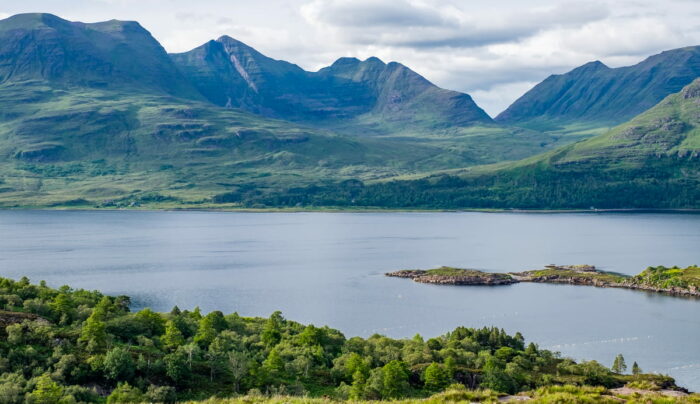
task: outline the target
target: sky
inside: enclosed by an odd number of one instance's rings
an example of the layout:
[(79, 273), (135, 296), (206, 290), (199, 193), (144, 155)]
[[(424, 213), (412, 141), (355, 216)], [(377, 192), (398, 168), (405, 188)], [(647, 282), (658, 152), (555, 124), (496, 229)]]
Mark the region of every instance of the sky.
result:
[(170, 52), (183, 52), (223, 35), (228, 35), (244, 42), (270, 57), (286, 60), (313, 71), (330, 64), (339, 57), (350, 56), (364, 59), (374, 55), (387, 62), (396, 61), (406, 65), (441, 87), (469, 93), (482, 108), (494, 117), (526, 91), (551, 74), (561, 74), (589, 61), (599, 60), (611, 67), (632, 65), (653, 54), (669, 49), (700, 44), (700, 0), (415, 0), (0, 0), (0, 18), (27, 12), (48, 12), (73, 21), (94, 22), (114, 19), (139, 21)]

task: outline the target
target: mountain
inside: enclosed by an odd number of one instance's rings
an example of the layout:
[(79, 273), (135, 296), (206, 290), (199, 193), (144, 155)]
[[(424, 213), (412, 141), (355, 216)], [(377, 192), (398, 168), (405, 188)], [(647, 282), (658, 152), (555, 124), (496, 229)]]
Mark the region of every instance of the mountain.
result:
[[(421, 108), (432, 105), (431, 117), (459, 113), (468, 96), (439, 89), (405, 67), (373, 59), (363, 62), (346, 58), (321, 72), (311, 73), (289, 63), (271, 59), (228, 37), (211, 42), (186, 55), (169, 56), (153, 37), (136, 22), (112, 21), (88, 24), (67, 21), (50, 14), (22, 14), (0, 21), (0, 206), (121, 206), (145, 204), (206, 206), (214, 195), (239, 190), (262, 193), (328, 181), (369, 180), (520, 158), (551, 147), (557, 139), (537, 132), (496, 126), (449, 126), (450, 133), (423, 130), (414, 136), (357, 136), (383, 125), (419, 122)], [(453, 99), (454, 110), (443, 111), (436, 99)]]
[(173, 60), (206, 98), (216, 105), (242, 108), (251, 112), (267, 116), (325, 126), (344, 127), (353, 122), (375, 127), (384, 124), (403, 128), (418, 124), (428, 128), (439, 128), (491, 124), (492, 120), (467, 94), (441, 89), (407, 67), (395, 62), (387, 64), (374, 57), (363, 61), (353, 58), (343, 58), (317, 72), (308, 72), (293, 64), (269, 58), (247, 45), (230, 37), (225, 36), (187, 52), (171, 55)]
[(152, 91), (186, 98), (201, 99), (199, 94), (182, 75), (161, 46), (148, 31), (135, 22), (115, 20), (90, 24), (66, 21), (52, 14), (18, 14), (0, 21), (0, 84), (15, 83), (37, 80), (49, 81), (55, 84), (138, 91)]
[(265, 196), (242, 195), (240, 200), (271, 205), (307, 205), (424, 208), (588, 209), (593, 208), (617, 209), (700, 208), (700, 79), (696, 79), (680, 91), (667, 97), (651, 109), (601, 135), (516, 162), (456, 170), (415, 179), (382, 180), (369, 183), (341, 183), (319, 188), (306, 188)]
[(700, 45), (662, 52), (630, 67), (610, 68), (599, 61), (591, 62), (562, 75), (552, 75), (526, 93), (495, 118), (501, 123), (549, 129), (556, 126), (585, 122), (593, 122), (608, 126), (622, 123), (652, 107), (669, 95), (677, 92), (700, 76)]

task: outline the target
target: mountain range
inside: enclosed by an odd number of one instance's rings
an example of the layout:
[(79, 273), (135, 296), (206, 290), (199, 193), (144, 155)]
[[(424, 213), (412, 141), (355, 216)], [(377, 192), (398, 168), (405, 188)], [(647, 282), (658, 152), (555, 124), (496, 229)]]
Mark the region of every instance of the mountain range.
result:
[[(558, 198), (559, 194), (533, 199), (502, 192), (504, 187), (533, 189), (533, 184), (501, 182), (530, 175), (538, 185), (560, 183), (561, 167), (587, 167), (574, 175), (592, 175), (598, 185), (611, 179), (595, 175), (626, 166), (633, 173), (651, 161), (668, 163), (658, 172), (695, 183), (698, 148), (693, 117), (697, 99), (687, 96), (696, 87), (685, 87), (700, 75), (699, 47), (677, 49), (653, 56), (637, 65), (613, 70), (596, 61), (542, 82), (493, 120), (467, 94), (440, 88), (402, 64), (375, 59), (342, 58), (314, 73), (288, 62), (273, 59), (226, 35), (184, 53), (170, 54), (139, 23), (115, 20), (98, 23), (70, 22), (50, 14), (18, 14), (0, 21), (0, 206), (216, 206), (349, 205), (401, 207), (579, 207), (589, 203), (590, 198)], [(667, 207), (697, 207), (684, 196), (671, 202), (658, 200), (652, 204)], [(489, 186), (477, 187), (483, 198), (474, 200), (473, 180)], [(437, 181), (451, 191), (426, 191)], [(670, 183), (659, 176), (655, 190)], [(618, 206), (638, 206), (624, 199)], [(596, 132), (602, 135), (576, 143)], [(587, 149), (594, 158), (581, 158)], [(652, 110), (662, 118), (648, 118)], [(414, 194), (414, 202), (402, 199)], [(622, 123), (610, 132), (605, 128)]]

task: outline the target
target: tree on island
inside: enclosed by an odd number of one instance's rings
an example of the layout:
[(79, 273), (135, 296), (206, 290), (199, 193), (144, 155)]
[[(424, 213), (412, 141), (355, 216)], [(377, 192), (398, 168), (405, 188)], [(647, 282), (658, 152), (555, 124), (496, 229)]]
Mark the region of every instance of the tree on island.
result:
[(643, 372), (641, 368), (639, 366), (636, 361), (633, 363), (632, 370), (633, 375), (638, 375), (642, 373)]
[(627, 364), (626, 366), (625, 360), (622, 354), (618, 354), (615, 359), (612, 366), (612, 371), (619, 374), (623, 374), (627, 369)]

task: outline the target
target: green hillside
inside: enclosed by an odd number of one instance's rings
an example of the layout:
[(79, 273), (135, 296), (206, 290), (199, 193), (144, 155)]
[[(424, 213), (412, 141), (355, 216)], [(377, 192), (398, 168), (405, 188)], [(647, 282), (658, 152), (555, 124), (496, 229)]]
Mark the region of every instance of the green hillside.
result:
[(271, 205), (321, 205), (432, 208), (568, 209), (611, 208), (700, 208), (700, 78), (679, 92), (668, 97), (652, 109), (602, 135), (517, 162), (460, 170), (414, 179), (400, 179), (364, 184), (337, 184), (319, 188), (290, 190), (286, 193), (247, 199)]
[(650, 57), (636, 65), (611, 69), (599, 61), (587, 63), (565, 74), (552, 75), (529, 91), (517, 100), (496, 118), (498, 122), (523, 126), (535, 129), (568, 132), (577, 126), (602, 127), (621, 124), (655, 105), (667, 96), (680, 90), (695, 79), (700, 76), (700, 46), (694, 46), (667, 51)]
[(540, 136), (526, 131), (510, 131), (497, 128), (484, 128), (455, 133), (452, 137), (442, 136), (412, 140), (358, 138), (262, 117), (238, 110), (215, 107), (206, 103), (150, 93), (122, 92), (114, 90), (58, 85), (44, 81), (0, 84), (0, 206), (71, 206), (75, 207), (149, 205), (160, 204), (183, 205), (209, 203), (214, 195), (238, 190), (260, 194), (327, 181), (354, 179), (369, 180), (522, 157), (522, 153), (533, 154), (542, 149)]
[[(481, 124), (465, 124), (486, 117), (467, 95), (439, 89), (400, 64), (385, 64), (377, 60), (347, 62), (352, 66), (337, 66), (312, 74), (289, 63), (271, 59), (227, 36), (186, 54), (169, 56), (153, 37), (137, 23), (114, 21), (89, 24), (70, 22), (49, 14), (22, 14), (0, 21), (0, 207), (199, 206), (212, 203), (214, 195), (242, 192), (264, 195), (326, 181), (371, 180), (516, 159), (538, 153), (556, 145), (559, 138), (534, 131), (494, 125), (487, 116)], [(211, 91), (239, 89), (242, 83), (249, 89), (234, 100), (216, 98)], [(450, 117), (473, 106), (477, 116), (465, 115), (463, 122)], [(399, 132), (391, 128), (405, 126), (408, 119), (426, 122)], [(286, 110), (297, 123), (274, 119)], [(437, 98), (454, 104), (456, 111), (437, 105)], [(370, 127), (386, 135), (365, 137)], [(328, 115), (311, 124), (316, 113)], [(432, 124), (440, 126), (439, 130), (426, 130)], [(247, 73), (236, 80), (238, 69)], [(433, 117), (446, 114), (435, 122)], [(221, 77), (231, 80), (222, 84)]]

